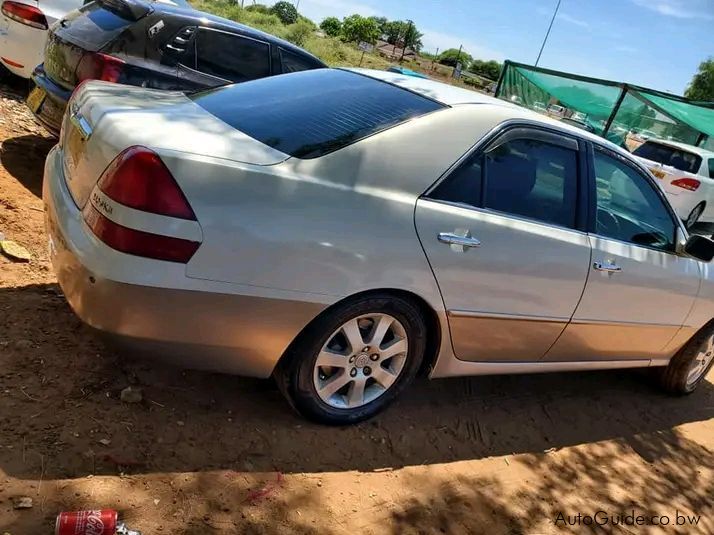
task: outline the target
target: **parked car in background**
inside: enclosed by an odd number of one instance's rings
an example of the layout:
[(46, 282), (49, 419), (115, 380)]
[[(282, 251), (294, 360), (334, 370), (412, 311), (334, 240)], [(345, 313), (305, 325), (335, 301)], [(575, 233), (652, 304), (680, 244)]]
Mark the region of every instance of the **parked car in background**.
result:
[(547, 114), (551, 117), (558, 119), (562, 119), (565, 115), (566, 109), (562, 106), (555, 104), (551, 104), (547, 109)]
[(429, 79), (429, 77), (422, 73), (405, 67), (397, 66), (390, 66), (387, 70), (388, 72), (392, 72), (408, 76), (412, 76), (425, 79)]
[(658, 180), (676, 211), (689, 228), (699, 221), (714, 222), (714, 153), (694, 146), (667, 140), (648, 140), (632, 152), (652, 173)]
[(78, 8), (82, 5), (82, 0), (0, 0), (0, 62), (14, 74), (23, 78), (30, 78), (33, 69), (42, 62), (49, 27), (55, 22), (71, 11)]
[(659, 137), (657, 134), (649, 130), (641, 130), (632, 133), (633, 137), (638, 141), (642, 142)]
[(163, 351), (173, 362), (260, 377), (273, 376), (293, 406), (308, 418), (331, 424), (353, 423), (374, 415), (396, 398), (420, 370), (430, 370), (432, 377), (658, 366), (665, 389), (679, 394), (692, 392), (713, 365), (714, 271), (702, 268), (714, 255), (714, 241), (687, 233), (650, 174), (632, 156), (597, 136), (490, 97), (437, 82), (382, 71), (323, 69), (278, 76), (187, 95), (99, 82), (84, 83), (72, 96), (63, 138), (47, 157), (43, 192), (52, 263), (69, 304), (83, 321), (132, 345)]
[(588, 123), (583, 120), (577, 120), (572, 117), (568, 118), (561, 118), (561, 122), (580, 128), (589, 132), (595, 132), (595, 129)]
[(580, 112), (576, 111), (571, 114), (570, 118), (575, 121), (584, 122), (586, 122), (587, 116), (588, 115), (582, 112)]
[(547, 109), (544, 103), (542, 102), (537, 101), (533, 103), (532, 107), (533, 111), (535, 111), (541, 113), (547, 113)]
[(97, 0), (68, 15), (50, 31), (44, 64), (37, 67), (32, 77), (34, 87), (27, 100), (28, 105), (38, 119), (53, 133), (58, 133), (67, 100), (76, 86), (84, 80), (96, 79), (157, 89), (191, 91), (246, 81), (278, 74), (325, 67), (324, 63), (306, 51), (274, 36), (234, 22), (194, 10), (183, 0), (148, 2), (141, 0)]

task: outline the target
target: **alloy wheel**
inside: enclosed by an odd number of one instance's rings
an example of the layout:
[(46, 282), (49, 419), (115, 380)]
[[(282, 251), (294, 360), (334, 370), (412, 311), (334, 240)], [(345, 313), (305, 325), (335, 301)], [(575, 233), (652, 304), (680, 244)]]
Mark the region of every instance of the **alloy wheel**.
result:
[(406, 331), (401, 322), (389, 314), (381, 313), (373, 313), (359, 316), (348, 321), (332, 333), (318, 354), (313, 371), (313, 380), (315, 389), (320, 399), (329, 406), (342, 409), (353, 409), (366, 405), (385, 393), (397, 380), (404, 367), (407, 358), (408, 342)]
[(714, 357), (714, 334), (707, 339), (693, 361), (687, 378), (687, 387), (690, 387), (700, 380), (703, 375), (707, 370), (709, 365)]

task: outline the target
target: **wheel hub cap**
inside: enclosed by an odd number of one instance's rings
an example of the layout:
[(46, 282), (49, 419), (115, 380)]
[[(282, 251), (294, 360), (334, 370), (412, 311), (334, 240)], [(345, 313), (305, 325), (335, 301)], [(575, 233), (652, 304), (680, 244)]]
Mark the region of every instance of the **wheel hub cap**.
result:
[(370, 403), (386, 392), (397, 380), (404, 367), (408, 349), (408, 342), (404, 326), (395, 317), (382, 313), (361, 315), (346, 322), (331, 335), (317, 356), (314, 368), (313, 383), (318, 397), (330, 407), (345, 409), (353, 409)]

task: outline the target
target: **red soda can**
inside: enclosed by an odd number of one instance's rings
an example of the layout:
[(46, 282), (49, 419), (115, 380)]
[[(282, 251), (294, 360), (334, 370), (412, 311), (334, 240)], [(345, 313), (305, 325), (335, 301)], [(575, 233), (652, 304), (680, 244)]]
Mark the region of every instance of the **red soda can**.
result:
[(57, 516), (55, 528), (55, 535), (141, 535), (140, 532), (127, 529), (123, 523), (118, 522), (118, 513), (114, 510), (85, 510), (87, 511), (63, 512)]
[(55, 535), (115, 535), (117, 530), (118, 514), (116, 510), (87, 510), (89, 511), (66, 512), (60, 513), (57, 517), (55, 528)]

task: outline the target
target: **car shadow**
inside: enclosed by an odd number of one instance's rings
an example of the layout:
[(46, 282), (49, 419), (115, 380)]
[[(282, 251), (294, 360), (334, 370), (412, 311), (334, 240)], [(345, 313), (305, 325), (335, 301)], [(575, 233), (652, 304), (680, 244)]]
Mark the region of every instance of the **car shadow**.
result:
[(56, 140), (38, 135), (25, 135), (5, 140), (0, 149), (0, 162), (7, 172), (34, 195), (38, 198), (42, 196), (42, 185), (44, 170), (44, 163), (47, 155), (51, 148), (56, 144)]
[[(0, 436), (14, 438), (17, 447), (31, 448), (53, 462), (40, 467), (37, 462), (21, 462), (8, 449), (0, 449), (0, 469), (17, 478), (37, 479), (42, 468), (45, 478), (77, 478), (92, 474), (208, 471), (220, 468), (262, 473), (277, 470), (287, 473), (358, 470), (369, 471), (415, 465), (440, 463), (525, 452), (535, 453), (580, 444), (668, 430), (685, 423), (714, 418), (714, 388), (706, 381), (691, 397), (670, 398), (654, 387), (647, 372), (627, 371), (463, 378), (429, 381), (421, 378), (390, 409), (372, 420), (352, 427), (334, 428), (308, 423), (294, 414), (270, 381), (182, 370), (163, 364), (132, 360), (130, 354), (117, 354), (74, 317), (56, 285), (36, 285), (17, 288), (0, 288), (0, 317), (3, 408)], [(132, 385), (143, 390), (143, 400), (133, 405), (120, 401), (121, 390)], [(106, 446), (99, 442), (103, 437), (111, 442)]]

